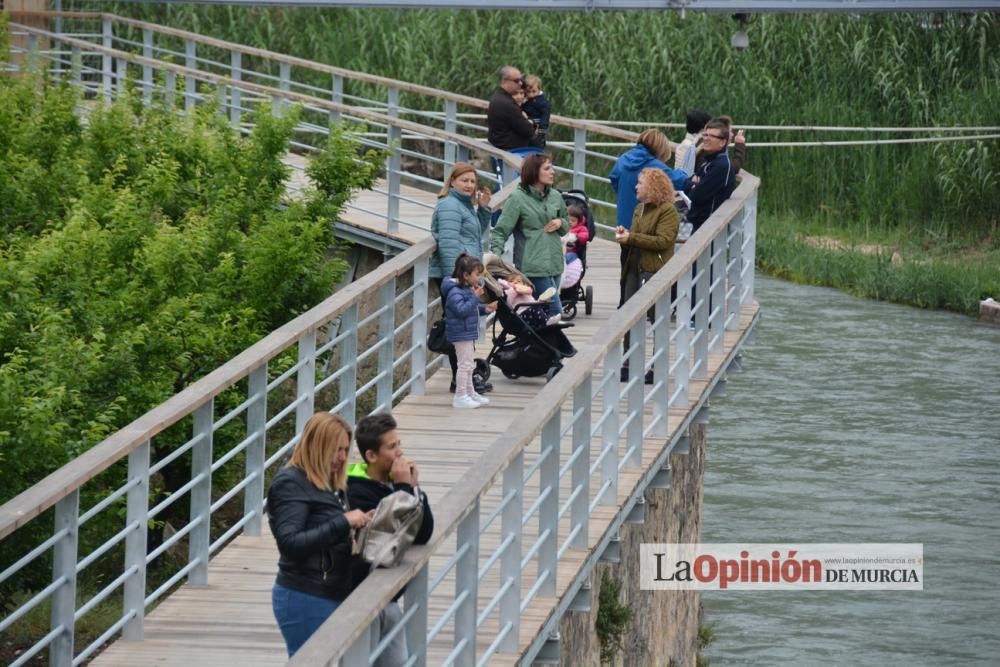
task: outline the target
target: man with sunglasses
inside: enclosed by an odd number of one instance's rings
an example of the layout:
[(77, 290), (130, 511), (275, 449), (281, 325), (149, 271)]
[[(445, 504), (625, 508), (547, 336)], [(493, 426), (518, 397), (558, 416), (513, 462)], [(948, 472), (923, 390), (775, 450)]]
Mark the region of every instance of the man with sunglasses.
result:
[(498, 86), (490, 98), (487, 114), (488, 142), (494, 146), (508, 151), (529, 147), (536, 129), (515, 101), (513, 95), (523, 89), (524, 79), (519, 69), (510, 65), (500, 68)]

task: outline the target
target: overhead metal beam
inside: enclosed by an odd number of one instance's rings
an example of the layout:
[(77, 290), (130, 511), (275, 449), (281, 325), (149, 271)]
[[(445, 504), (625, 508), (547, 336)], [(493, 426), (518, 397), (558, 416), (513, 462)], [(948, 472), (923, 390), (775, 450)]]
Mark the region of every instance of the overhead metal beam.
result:
[(1000, 0), (841, 0), (133, 0), (139, 2), (182, 2), (186, 4), (219, 4), (287, 6), (324, 6), (403, 9), (409, 8), (495, 9), (541, 10), (548, 11), (571, 10), (679, 10), (700, 12), (753, 13), (771, 12), (792, 13), (840, 12), (847, 13), (888, 12), (931, 12), (1000, 11)]

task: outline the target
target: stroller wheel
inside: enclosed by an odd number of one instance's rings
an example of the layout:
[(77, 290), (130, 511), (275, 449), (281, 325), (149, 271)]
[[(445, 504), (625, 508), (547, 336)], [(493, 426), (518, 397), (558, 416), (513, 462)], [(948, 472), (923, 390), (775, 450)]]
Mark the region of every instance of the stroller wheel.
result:
[(593, 306), (593, 290), (592, 286), (587, 286), (585, 290), (585, 312), (588, 316), (592, 314)]
[(560, 365), (550, 367), (546, 373), (545, 378), (547, 382), (551, 381), (557, 373), (561, 370), (562, 366)]
[(517, 374), (509, 372), (505, 370), (502, 370), (503, 375), (507, 378), (510, 379), (515, 380), (521, 377)]
[(491, 373), (491, 368), (485, 359), (480, 358), (476, 358), (475, 361), (474, 375), (478, 376), (481, 380), (484, 383), (489, 380)]
[(564, 320), (571, 320), (576, 317), (577, 311), (577, 305), (573, 302), (563, 302), (562, 307), (562, 315)]

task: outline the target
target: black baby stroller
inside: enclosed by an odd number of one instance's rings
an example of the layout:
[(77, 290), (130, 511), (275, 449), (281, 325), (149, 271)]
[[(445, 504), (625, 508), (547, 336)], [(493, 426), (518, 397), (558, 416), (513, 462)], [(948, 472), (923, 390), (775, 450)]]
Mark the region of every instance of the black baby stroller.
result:
[[(496, 315), (493, 324), (493, 346), (487, 358), (487, 362), (499, 368), (505, 377), (512, 379), (544, 376), (548, 382), (562, 367), (562, 360), (572, 356), (577, 352), (562, 330), (574, 326), (570, 323), (562, 322), (535, 329), (528, 325), (502, 297), (497, 302)], [(496, 329), (499, 322), (499, 335)]]
[(562, 191), (564, 201), (567, 206), (576, 204), (583, 208), (590, 237), (587, 244), (577, 244), (574, 250), (581, 262), (583, 268), (578, 279), (572, 284), (562, 284), (560, 291), (560, 299), (562, 306), (562, 315), (565, 320), (571, 320), (577, 315), (578, 302), (584, 302), (585, 312), (588, 316), (592, 313), (593, 305), (593, 287), (583, 285), (583, 280), (586, 274), (587, 261), (586, 254), (588, 244), (596, 238), (596, 223), (589, 204), (589, 197), (583, 190), (577, 189)]

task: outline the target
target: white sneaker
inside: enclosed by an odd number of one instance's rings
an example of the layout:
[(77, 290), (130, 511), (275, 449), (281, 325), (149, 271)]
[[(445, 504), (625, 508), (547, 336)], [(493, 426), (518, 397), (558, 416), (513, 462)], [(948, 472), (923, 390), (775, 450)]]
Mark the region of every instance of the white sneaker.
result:
[(475, 401), (481, 406), (490, 405), (490, 400), (483, 396), (477, 393), (472, 393), (470, 397)]
[(475, 409), (480, 407), (480, 403), (470, 396), (465, 396), (463, 397), (453, 399), (452, 404), (453, 408), (460, 409)]
[(556, 289), (554, 287), (550, 287), (540, 293), (538, 297), (538, 301), (549, 301), (554, 297), (556, 293)]

